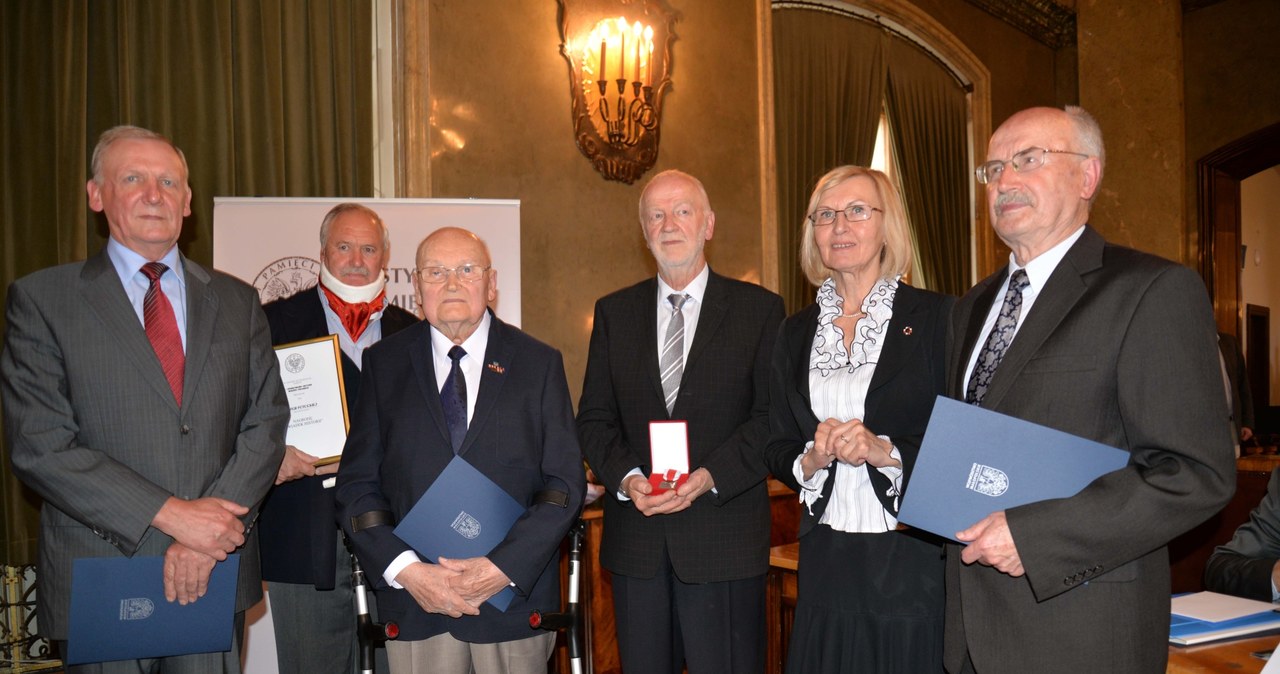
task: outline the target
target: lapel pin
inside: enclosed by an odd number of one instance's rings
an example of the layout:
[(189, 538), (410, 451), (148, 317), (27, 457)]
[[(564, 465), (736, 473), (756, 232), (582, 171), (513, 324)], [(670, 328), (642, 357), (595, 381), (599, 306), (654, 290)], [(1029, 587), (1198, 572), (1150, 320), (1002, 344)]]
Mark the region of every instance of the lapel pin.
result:
[(497, 374), (504, 374), (505, 370), (496, 360), (487, 364), (487, 368)]
[(904, 335), (909, 336), (913, 334), (913, 328), (910, 326), (905, 326), (902, 331)]

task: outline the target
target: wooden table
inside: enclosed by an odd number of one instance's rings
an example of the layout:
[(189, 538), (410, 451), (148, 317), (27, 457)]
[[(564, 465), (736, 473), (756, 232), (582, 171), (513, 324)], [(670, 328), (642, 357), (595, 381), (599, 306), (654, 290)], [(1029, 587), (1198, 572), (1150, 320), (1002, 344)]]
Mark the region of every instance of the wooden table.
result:
[(1251, 656), (1252, 652), (1271, 650), (1280, 642), (1280, 635), (1274, 633), (1267, 636), (1186, 647), (1170, 646), (1167, 674), (1219, 674), (1225, 672), (1236, 674), (1258, 674), (1266, 664), (1264, 660)]

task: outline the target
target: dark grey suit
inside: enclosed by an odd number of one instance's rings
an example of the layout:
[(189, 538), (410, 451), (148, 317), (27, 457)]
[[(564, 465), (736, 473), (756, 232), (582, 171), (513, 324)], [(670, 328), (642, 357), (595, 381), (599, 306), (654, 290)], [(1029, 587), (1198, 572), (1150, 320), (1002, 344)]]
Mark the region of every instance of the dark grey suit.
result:
[[(41, 635), (58, 640), (67, 639), (72, 560), (78, 557), (162, 556), (173, 540), (150, 525), (167, 498), (221, 497), (252, 508), (244, 522), (249, 525), (280, 464), (289, 412), (265, 320), (256, 292), (241, 281), (183, 259), (187, 291), (187, 334), (183, 405), (179, 409), (142, 326), (105, 251), (87, 260), (42, 270), (12, 283), (8, 293), (6, 349), (0, 359), (6, 430), (15, 473), (44, 499), (40, 523), (38, 608)], [(250, 532), (242, 549), (236, 608), (239, 612), (261, 599), (256, 536)]]
[(1217, 547), (1207, 562), (1204, 581), (1208, 590), (1264, 601), (1272, 601), (1272, 575), (1275, 565), (1280, 562), (1280, 469), (1274, 469), (1265, 496), (1251, 513), (1249, 519), (1237, 529), (1229, 542)]
[[(1233, 447), (1216, 346), (1214, 321), (1203, 283), (1191, 270), (1154, 256), (1108, 244), (1088, 226), (1039, 293), (990, 384), (983, 407), (1124, 449), (1131, 454), (1128, 466), (1099, 478), (1074, 497), (1046, 501), (1008, 510), (1007, 521), (1027, 575), (1017, 579), (981, 565), (962, 566), (959, 546), (948, 545), (946, 664), (949, 671), (959, 672), (967, 648), (978, 673), (1074, 672), (1165, 672), (1170, 586), (1166, 543), (1216, 512), (1230, 498), (1235, 482)], [(1008, 271), (1004, 269), (975, 286), (955, 307), (948, 361), (948, 391), (959, 399), (964, 397), (966, 364), (973, 349), (985, 338), (981, 328)]]

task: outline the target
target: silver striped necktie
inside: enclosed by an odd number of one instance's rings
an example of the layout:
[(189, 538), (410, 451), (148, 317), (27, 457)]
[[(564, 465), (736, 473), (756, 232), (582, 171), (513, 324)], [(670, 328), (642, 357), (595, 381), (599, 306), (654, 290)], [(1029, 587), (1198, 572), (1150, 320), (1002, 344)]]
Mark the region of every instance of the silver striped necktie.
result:
[(678, 393), (683, 372), (683, 360), (685, 324), (682, 308), (690, 296), (682, 293), (673, 293), (667, 298), (673, 307), (673, 315), (668, 325), (659, 360), (662, 387), (668, 414), (672, 413)]

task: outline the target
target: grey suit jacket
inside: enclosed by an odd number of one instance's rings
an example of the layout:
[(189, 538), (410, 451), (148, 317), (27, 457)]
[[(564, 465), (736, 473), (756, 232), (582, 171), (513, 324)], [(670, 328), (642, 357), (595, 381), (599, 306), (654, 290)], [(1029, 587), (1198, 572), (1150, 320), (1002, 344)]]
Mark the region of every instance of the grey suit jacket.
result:
[[(1131, 454), (1128, 467), (1100, 477), (1074, 497), (1045, 501), (1008, 510), (1008, 523), (1027, 575), (1015, 579), (983, 565), (962, 566), (959, 546), (948, 546), (946, 666), (958, 672), (967, 648), (978, 673), (1073, 672), (1164, 672), (1167, 650), (1170, 585), (1166, 543), (1220, 510), (1235, 489), (1232, 435), (1217, 355), (1214, 321), (1203, 283), (1191, 270), (1151, 255), (1108, 244), (1091, 228), (1086, 228), (1043, 287), (991, 382), (983, 407), (1124, 449)], [(973, 349), (985, 338), (980, 330), (1008, 269), (984, 280), (959, 301), (953, 316), (948, 363), (948, 392), (963, 399), (965, 369)]]
[[(270, 344), (267, 324), (254, 289), (231, 277), (183, 260), (187, 289), (187, 336), (183, 404), (179, 409), (152, 348), (104, 249), (88, 260), (42, 270), (12, 283), (8, 293), (6, 346), (0, 361), (6, 432), (15, 474), (44, 499), (40, 526), (38, 607), (41, 634), (52, 639), (66, 639), (72, 562), (77, 557), (162, 555), (173, 540), (149, 525), (167, 497), (216, 496), (255, 508), (273, 481), (282, 456), (289, 411)], [(251, 531), (242, 553), (236, 610), (243, 610), (261, 598), (256, 539)]]
[(1264, 601), (1272, 601), (1272, 571), (1280, 559), (1280, 468), (1272, 472), (1265, 497), (1251, 513), (1248, 521), (1240, 525), (1229, 542), (1217, 547), (1207, 562), (1204, 580), (1208, 590)]

